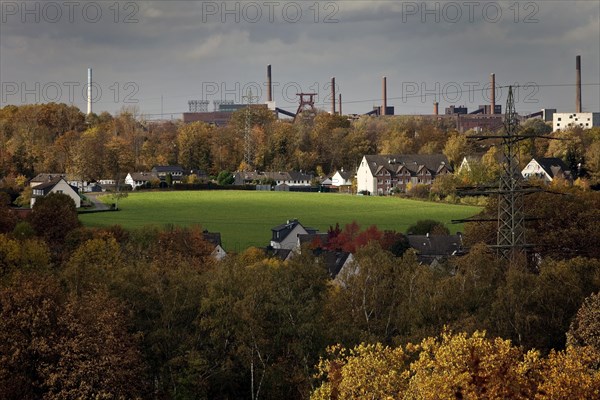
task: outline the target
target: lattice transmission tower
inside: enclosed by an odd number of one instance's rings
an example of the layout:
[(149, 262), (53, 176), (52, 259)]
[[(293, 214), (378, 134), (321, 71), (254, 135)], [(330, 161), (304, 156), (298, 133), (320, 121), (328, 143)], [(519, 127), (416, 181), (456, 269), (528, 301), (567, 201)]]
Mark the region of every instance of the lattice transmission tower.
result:
[(523, 186), (523, 180), (519, 166), (519, 154), (517, 145), (520, 141), (534, 137), (553, 139), (552, 137), (542, 136), (518, 135), (519, 120), (515, 108), (512, 86), (509, 86), (508, 96), (504, 120), (504, 133), (497, 135), (470, 135), (469, 138), (481, 140), (494, 139), (500, 139), (502, 150), (502, 170), (497, 187), (475, 187), (461, 192), (462, 195), (498, 195), (498, 208), (497, 219), (477, 218), (471, 218), (454, 222), (497, 222), (497, 237), (496, 244), (491, 246), (497, 249), (498, 254), (512, 264), (526, 255), (526, 249), (532, 246), (526, 243), (525, 229), (524, 194), (542, 191), (538, 188)]
[(510, 261), (515, 261), (515, 257), (524, 252), (527, 246), (525, 238), (525, 218), (523, 197), (526, 191), (531, 193), (531, 189), (524, 189), (522, 183), (522, 177), (519, 166), (519, 160), (517, 143), (524, 138), (516, 133), (519, 123), (515, 108), (512, 87), (509, 87), (504, 123), (505, 134), (501, 136), (503, 156), (502, 172), (500, 176), (498, 192), (498, 209), (497, 248), (502, 257)]

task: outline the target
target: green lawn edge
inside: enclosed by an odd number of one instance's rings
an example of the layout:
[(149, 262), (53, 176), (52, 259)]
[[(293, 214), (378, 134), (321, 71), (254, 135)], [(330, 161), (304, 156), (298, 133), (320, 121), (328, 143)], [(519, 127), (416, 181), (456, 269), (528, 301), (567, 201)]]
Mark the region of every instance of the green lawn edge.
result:
[(224, 247), (228, 251), (238, 252), (252, 246), (267, 246), (271, 237), (271, 228), (295, 217), (305, 226), (313, 227), (325, 232), (331, 226), (339, 223), (341, 227), (355, 220), (363, 229), (374, 224), (381, 230), (394, 230), (405, 233), (407, 228), (418, 220), (433, 219), (445, 223), (452, 233), (463, 230), (462, 224), (451, 224), (452, 220), (460, 219), (475, 215), (480, 211), (480, 207), (404, 199), (397, 197), (357, 196), (327, 193), (272, 192), (261, 191), (167, 191), (130, 193), (127, 198), (120, 200), (118, 212), (83, 214), (79, 216), (85, 227), (104, 227), (118, 224), (128, 230), (142, 228), (146, 226), (164, 226), (170, 224), (180, 226), (201, 225), (204, 229), (221, 233)]

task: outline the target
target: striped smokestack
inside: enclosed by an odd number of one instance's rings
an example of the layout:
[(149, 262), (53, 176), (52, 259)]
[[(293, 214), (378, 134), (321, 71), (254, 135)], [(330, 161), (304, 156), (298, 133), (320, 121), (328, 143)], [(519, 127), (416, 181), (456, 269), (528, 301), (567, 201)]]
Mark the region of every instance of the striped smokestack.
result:
[(495, 107), (496, 103), (495, 98), (495, 75), (493, 72), (491, 75), (491, 95), (490, 114), (495, 114)]
[(271, 70), (271, 66), (270, 63), (267, 67), (267, 101), (271, 102), (273, 101), (272, 90), (272, 79)]
[(383, 100), (381, 110), (381, 115), (386, 115), (387, 105), (387, 79), (384, 75), (382, 82)]
[(332, 77), (331, 80), (331, 111), (332, 115), (335, 115), (336, 113), (336, 103), (335, 84), (335, 77)]
[(581, 114), (582, 110), (582, 102), (581, 79), (581, 56), (577, 54), (576, 61), (576, 112)]

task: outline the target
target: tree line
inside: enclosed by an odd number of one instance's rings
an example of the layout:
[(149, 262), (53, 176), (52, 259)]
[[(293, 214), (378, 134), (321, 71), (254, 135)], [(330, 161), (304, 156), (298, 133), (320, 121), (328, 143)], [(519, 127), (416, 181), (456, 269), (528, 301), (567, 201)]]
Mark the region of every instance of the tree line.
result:
[[(117, 226), (101, 229), (80, 227), (72, 200), (58, 193), (38, 200), (29, 218), (21, 221), (10, 220), (3, 204), (0, 247), (0, 398), (93, 398), (218, 399), (235, 398), (363, 398), (367, 396), (401, 398), (431, 398), (433, 392), (444, 398), (577, 398), (593, 398), (600, 385), (597, 360), (598, 317), (595, 306), (600, 288), (600, 261), (596, 251), (582, 251), (600, 240), (597, 228), (577, 222), (578, 204), (598, 210), (598, 194), (573, 188), (563, 195), (533, 198), (537, 211), (559, 207), (573, 218), (563, 234), (574, 236), (558, 249), (541, 246), (537, 263), (508, 266), (483, 243), (485, 228), (465, 230), (471, 252), (434, 268), (419, 263), (415, 252), (389, 244), (403, 241), (397, 235), (383, 234), (374, 227), (332, 227), (335, 248), (353, 248), (355, 261), (333, 281), (321, 257), (307, 249), (289, 262), (270, 257), (255, 247), (217, 262), (210, 256), (211, 247), (204, 241), (201, 227), (149, 227), (127, 232)], [(553, 240), (552, 227), (567, 221), (558, 217), (539, 221), (537, 241)]]
[[(177, 122), (146, 123), (135, 108), (124, 109), (114, 117), (106, 112), (86, 116), (75, 107), (62, 104), (50, 103), (7, 107), (0, 109), (0, 175), (14, 179), (21, 176), (28, 179), (42, 172), (66, 172), (86, 180), (123, 178), (127, 172), (149, 170), (156, 165), (181, 165), (188, 170), (199, 170), (216, 177), (220, 172), (247, 169), (266, 171), (303, 170), (321, 177), (338, 169), (355, 170), (364, 154), (421, 154), (444, 153), (456, 168), (464, 155), (479, 154), (492, 150), (493, 140), (475, 143), (458, 133), (450, 120), (433, 120), (417, 117), (400, 116), (381, 118), (364, 116), (352, 122), (343, 116), (320, 113), (312, 123), (292, 123), (288, 120), (275, 120), (272, 112), (266, 109), (251, 109), (250, 118), (252, 165), (244, 164), (244, 138), (247, 119), (246, 110), (234, 112), (229, 125), (218, 127), (199, 122), (188, 124)], [(600, 179), (600, 162), (598, 158), (600, 142), (600, 128), (585, 130), (577, 128), (555, 135), (565, 140), (550, 141), (535, 138), (549, 133), (551, 129), (543, 120), (527, 120), (521, 127), (523, 133), (533, 137), (520, 143), (521, 160), (525, 163), (533, 156), (553, 156), (563, 158), (579, 176), (586, 177), (596, 184)], [(485, 171), (495, 163), (492, 153), (480, 168), (475, 168), (473, 180), (486, 180)]]

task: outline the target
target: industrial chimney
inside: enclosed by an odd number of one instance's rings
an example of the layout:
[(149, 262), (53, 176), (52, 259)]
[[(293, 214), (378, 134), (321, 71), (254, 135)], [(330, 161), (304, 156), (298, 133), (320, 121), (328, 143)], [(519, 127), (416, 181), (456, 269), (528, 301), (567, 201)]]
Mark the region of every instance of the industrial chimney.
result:
[(335, 77), (332, 77), (331, 80), (331, 114), (334, 115), (336, 114), (336, 105), (335, 86)]
[(439, 104), (436, 100), (436, 102), (434, 102), (434, 115), (439, 115)]
[(92, 112), (92, 68), (88, 68), (88, 77), (87, 98), (87, 115), (90, 115)]
[(582, 102), (581, 79), (581, 56), (577, 54), (576, 61), (576, 113), (581, 113), (582, 111)]
[(495, 73), (492, 73), (491, 76), (491, 95), (490, 114), (495, 114), (495, 104), (496, 106), (495, 97), (495, 85), (496, 87), (495, 80)]
[(343, 115), (342, 112), (342, 95), (340, 92), (339, 97), (339, 102), (338, 100), (339, 106), (339, 115)]
[(380, 114), (384, 116), (386, 115), (387, 105), (387, 79), (384, 75), (382, 82), (383, 97), (383, 101)]
[(268, 102), (272, 102), (273, 101), (272, 90), (272, 78), (271, 71), (271, 67), (270, 63), (267, 67), (267, 100)]

